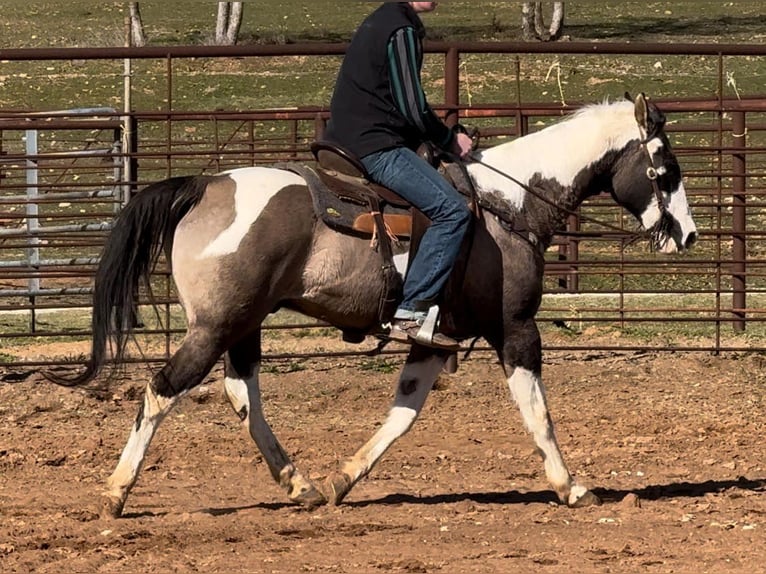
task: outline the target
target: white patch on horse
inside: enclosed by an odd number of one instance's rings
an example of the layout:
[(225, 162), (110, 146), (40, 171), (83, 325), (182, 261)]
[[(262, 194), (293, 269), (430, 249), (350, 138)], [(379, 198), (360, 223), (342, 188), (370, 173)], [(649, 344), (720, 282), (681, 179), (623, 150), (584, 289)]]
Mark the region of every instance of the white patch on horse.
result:
[(647, 150), (652, 158), (660, 149), (664, 147), (664, 144), (660, 138), (656, 137), (646, 143)]
[(394, 405), (390, 410), (388, 416), (376, 435), (377, 440), (374, 445), (370, 448), (369, 456), (372, 461), (377, 460), (393, 442), (397, 438), (401, 436), (411, 428), (419, 413), (419, 409), (414, 409), (407, 406)]
[(408, 265), (409, 259), (409, 253), (405, 251), (405, 253), (394, 255), (393, 259), (396, 269), (403, 278), (405, 276)]
[[(545, 178), (555, 180), (563, 186), (571, 186), (577, 174), (612, 150), (622, 149), (631, 140), (641, 138), (634, 114), (634, 103), (627, 102), (605, 103), (585, 107), (568, 118), (546, 129), (489, 149), (478, 154), (481, 161), (504, 173), (526, 184), (536, 173)], [(526, 193), (524, 189), (503, 176), (479, 164), (470, 164), (468, 168), (480, 192), (499, 193), (517, 209), (522, 209)]]
[(263, 167), (247, 167), (224, 172), (220, 175), (228, 175), (235, 183), (235, 189), (234, 204), (235, 216), (231, 224), (217, 235), (203, 250), (199, 258), (217, 257), (236, 252), (241, 242), (270, 200), (274, 195), (285, 187), (291, 185), (305, 185), (304, 180), (297, 174), (287, 171)]
[(680, 182), (676, 191), (671, 194), (668, 209), (673, 216), (681, 223), (683, 229), (688, 233), (692, 231), (696, 232), (696, 225), (692, 219), (691, 210), (689, 206), (683, 182)]
[(660, 210), (657, 198), (653, 196), (646, 208), (640, 216), (641, 224), (644, 229), (651, 229), (661, 217), (661, 210)]

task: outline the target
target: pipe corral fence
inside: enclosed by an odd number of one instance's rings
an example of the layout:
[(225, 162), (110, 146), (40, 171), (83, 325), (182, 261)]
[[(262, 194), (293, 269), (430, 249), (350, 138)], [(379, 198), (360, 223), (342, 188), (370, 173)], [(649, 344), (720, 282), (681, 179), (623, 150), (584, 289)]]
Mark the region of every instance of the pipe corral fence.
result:
[[(43, 340), (76, 341), (89, 336), (91, 289), (100, 251), (115, 215), (137, 190), (154, 181), (177, 175), (213, 173), (229, 168), (289, 161), (313, 163), (308, 144), (321, 137), (328, 115), (329, 93), (345, 44), (308, 44), (275, 46), (28, 49), (0, 50), (0, 62), (54, 68), (95, 61), (115, 78), (114, 96), (104, 105), (56, 110), (6, 110), (0, 112), (0, 365), (37, 366), (78, 360), (74, 357), (43, 357), (19, 361), (2, 349)], [(531, 100), (526, 86), (529, 60), (552, 57), (591, 62), (610, 56), (674, 58), (678, 67), (696, 58), (711, 69), (699, 93), (653, 97), (650, 78), (645, 90), (669, 117), (667, 129), (684, 172), (687, 193), (701, 239), (692, 251), (675, 257), (652, 253), (645, 243), (630, 243), (637, 224), (606, 195), (587, 201), (580, 211), (589, 218), (572, 217), (547, 253), (546, 292), (539, 316), (545, 349), (588, 350), (762, 351), (766, 349), (765, 298), (766, 94), (744, 97), (738, 92), (732, 68), (766, 56), (766, 46), (752, 45), (565, 43), (433, 43), (427, 44), (430, 80), (443, 86), (443, 101), (429, 88), (430, 99), (447, 120), (479, 128), (481, 148), (542, 128), (586, 102), (568, 102), (560, 75), (554, 84), (558, 97), (543, 103)], [(217, 90), (216, 70), (230, 60), (254, 64), (265, 59), (299, 67), (317, 58), (328, 61), (321, 102), (293, 107), (249, 105), (245, 94), (241, 104), (198, 110), (184, 108), (185, 90)], [(138, 333), (150, 339), (140, 360), (164, 359), (185, 329), (167, 268), (160, 268), (140, 312), (143, 325)], [(502, 57), (509, 67), (504, 82), (510, 96), (494, 103), (494, 91), (483, 100), (474, 95), (484, 58)], [(271, 329), (321, 328), (315, 320), (290, 315), (267, 326)], [(158, 103), (136, 110), (135, 94), (152, 93)], [(264, 358), (302, 358), (325, 353), (287, 353)], [(560, 74), (560, 60), (554, 60), (547, 73)], [(206, 89), (191, 83), (200, 76), (210, 83)], [(609, 229), (590, 223), (591, 218), (611, 224)], [(349, 354), (366, 354), (372, 346)], [(254, 79), (251, 90), (263, 90)]]

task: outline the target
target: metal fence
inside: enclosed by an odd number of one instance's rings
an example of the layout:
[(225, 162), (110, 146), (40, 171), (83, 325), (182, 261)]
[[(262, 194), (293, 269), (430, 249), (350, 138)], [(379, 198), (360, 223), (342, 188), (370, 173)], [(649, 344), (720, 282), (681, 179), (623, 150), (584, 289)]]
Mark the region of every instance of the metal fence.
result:
[[(732, 79), (731, 62), (765, 57), (766, 46), (606, 44), (435, 43), (427, 47), (444, 88), (443, 102), (435, 106), (448, 119), (479, 127), (483, 147), (542, 128), (580, 104), (566, 101), (560, 78), (558, 101), (542, 103), (524, 90), (525, 59), (551, 55), (594, 61), (609, 55), (701, 58), (710, 70), (707, 88), (676, 98), (662, 92), (656, 100), (669, 117), (668, 130), (685, 174), (687, 192), (700, 232), (700, 242), (692, 253), (672, 258), (648, 252), (647, 246), (629, 244), (633, 222), (605, 196), (588, 201), (582, 213), (624, 228), (623, 234), (572, 218), (547, 255), (546, 294), (540, 314), (547, 349), (660, 349), (710, 351), (766, 349), (763, 326), (766, 252), (763, 214), (766, 174), (766, 96), (741, 97)], [(63, 357), (17, 361), (2, 348), (37, 339), (76, 340), (88, 335), (90, 295), (98, 255), (113, 218), (134, 191), (152, 181), (179, 174), (213, 173), (230, 167), (288, 161), (311, 161), (307, 145), (322, 134), (328, 115), (326, 103), (289, 108), (185, 110), (177, 88), (201, 67), (230, 58), (340, 58), (344, 45), (269, 46), (0, 50), (0, 61), (32, 63), (99, 61), (121, 78), (121, 107), (75, 108), (56, 111), (26, 110), (0, 111), (0, 361), (7, 365), (52, 364)], [(143, 333), (162, 342), (150, 347), (149, 358), (165, 357), (184, 328), (167, 272), (158, 271), (155, 293), (163, 307), (160, 322), (148, 321)], [(509, 58), (509, 99), (485, 102), (470, 93), (471, 76), (463, 64), (473, 54), (472, 67), (484, 66), (482, 58), (494, 54)], [(151, 62), (152, 89), (159, 93), (159, 105), (143, 108), (134, 102), (134, 93), (150, 89), (138, 82), (132, 64)], [(270, 328), (317, 325), (291, 317)]]

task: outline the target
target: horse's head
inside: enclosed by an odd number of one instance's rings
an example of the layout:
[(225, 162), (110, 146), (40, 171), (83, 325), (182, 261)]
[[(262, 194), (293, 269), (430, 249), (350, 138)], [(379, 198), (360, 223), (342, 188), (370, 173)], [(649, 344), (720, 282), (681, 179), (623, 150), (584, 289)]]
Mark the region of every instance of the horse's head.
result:
[(633, 103), (640, 137), (632, 140), (627, 145), (621, 158), (615, 163), (612, 181), (612, 193), (616, 201), (634, 215), (651, 234), (654, 247), (663, 253), (673, 253), (690, 248), (697, 238), (697, 230), (688, 205), (679, 164), (664, 130), (665, 116), (655, 105), (648, 102), (641, 93)]

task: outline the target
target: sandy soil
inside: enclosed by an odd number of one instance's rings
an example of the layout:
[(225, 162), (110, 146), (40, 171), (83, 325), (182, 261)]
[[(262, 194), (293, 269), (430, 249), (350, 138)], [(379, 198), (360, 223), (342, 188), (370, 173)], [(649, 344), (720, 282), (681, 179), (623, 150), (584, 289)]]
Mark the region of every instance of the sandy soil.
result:
[[(0, 381), (0, 572), (133, 572), (276, 573), (329, 572), (488, 573), (492, 572), (581, 573), (737, 573), (766, 571), (766, 454), (763, 447), (766, 361), (755, 355), (548, 353), (543, 372), (560, 442), (571, 469), (604, 500), (603, 506), (572, 510), (556, 503), (497, 365), (485, 354), (464, 361), (456, 375), (442, 377), (414, 429), (393, 447), (371, 475), (358, 484), (341, 506), (307, 511), (289, 504), (223, 396), (219, 370), (182, 402), (158, 430), (144, 470), (120, 520), (97, 519), (96, 504), (104, 480), (115, 466), (151, 370), (139, 365), (105, 391), (60, 388), (45, 382), (37, 373), (2, 372)], [(303, 472), (320, 479), (368, 438), (385, 415), (397, 376), (367, 359), (338, 359), (274, 365), (262, 376), (267, 414), (279, 437)]]

